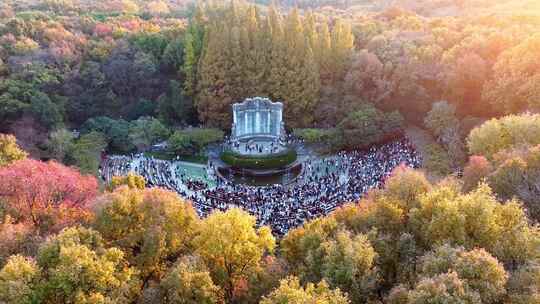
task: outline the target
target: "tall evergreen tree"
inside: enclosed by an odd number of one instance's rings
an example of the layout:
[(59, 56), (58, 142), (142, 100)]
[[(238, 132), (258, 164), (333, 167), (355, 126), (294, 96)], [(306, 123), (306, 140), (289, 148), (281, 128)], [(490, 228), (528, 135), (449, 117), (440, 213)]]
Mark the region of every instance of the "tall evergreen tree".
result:
[(327, 83), (330, 76), (331, 44), (331, 40), (330, 31), (326, 21), (322, 23), (316, 47), (314, 47), (314, 54), (316, 59), (319, 66), (320, 72), (321, 82)]
[(285, 107), (285, 118), (290, 126), (295, 127), (300, 127), (309, 125), (313, 119), (313, 108), (317, 101), (319, 95), (320, 83), (318, 68), (312, 51), (304, 35), (303, 25), (297, 9), (294, 9), (286, 18), (283, 34), (285, 50), (285, 74), (281, 94)]
[(268, 73), (267, 56), (270, 44), (270, 34), (266, 22), (262, 27), (259, 12), (255, 6), (250, 6), (247, 11), (244, 25), (241, 34), (242, 46), (245, 52), (245, 57), (243, 61), (245, 72), (245, 94), (248, 96), (257, 96), (266, 95), (265, 77)]
[[(352, 34), (349, 26), (338, 22), (331, 32), (325, 20), (320, 27), (312, 12), (304, 19), (295, 8), (284, 18), (273, 5), (263, 18), (255, 6), (240, 5), (234, 0), (229, 5), (211, 8), (207, 13), (213, 24), (207, 24), (203, 50), (199, 66), (199, 90), (197, 103), (200, 119), (209, 126), (230, 127), (230, 104), (251, 96), (268, 96), (275, 100), (284, 102), (287, 125), (294, 127), (310, 126), (313, 122), (314, 110), (319, 101), (321, 83), (330, 85), (343, 74), (352, 48)], [(189, 45), (186, 45), (186, 53), (189, 53)], [(340, 67), (333, 67), (337, 63)]]
[(315, 49), (318, 45), (319, 36), (317, 30), (316, 22), (314, 14), (311, 12), (309, 12), (306, 17), (304, 21), (304, 23), (305, 35), (309, 46), (313, 49)]
[(208, 126), (224, 128), (230, 127), (231, 110), (230, 107), (234, 99), (231, 90), (231, 83), (228, 77), (231, 74), (227, 71), (230, 69), (227, 49), (228, 47), (227, 41), (228, 37), (224, 37), (230, 32), (220, 30), (219, 25), (215, 23), (208, 26), (206, 34), (206, 47), (201, 59), (199, 69), (199, 75), (200, 77), (198, 86), (199, 90), (197, 107), (200, 120)]
[(286, 67), (286, 51), (284, 41), (283, 25), (281, 17), (276, 8), (272, 6), (269, 11), (267, 19), (267, 24), (270, 34), (270, 43), (271, 41), (269, 64), (270, 67), (268, 79), (268, 90), (272, 98), (278, 100), (283, 100), (285, 96), (283, 95), (285, 83)]
[(202, 52), (203, 46), (204, 29), (203, 22), (203, 7), (198, 6), (194, 16), (191, 21), (184, 37), (184, 61), (182, 69), (185, 77), (184, 84), (185, 95), (192, 97), (196, 94), (198, 67), (199, 60)]
[(227, 77), (231, 86), (231, 96), (235, 101), (244, 97), (247, 84), (245, 74), (245, 67), (246, 69), (245, 60), (247, 50), (243, 48), (241, 41), (242, 32), (241, 23), (234, 24), (230, 27), (225, 28), (223, 37), (227, 40), (227, 49), (222, 51), (229, 54), (226, 59), (228, 68), (227, 73)]
[(338, 18), (332, 30), (331, 41), (332, 46), (331, 49), (332, 53), (331, 55), (332, 61), (330, 65), (332, 68), (332, 77), (334, 81), (338, 81), (342, 79), (344, 75), (348, 65), (354, 45), (354, 37), (352, 33), (351, 25), (347, 23), (343, 22), (344, 21)]
[(169, 88), (166, 93), (159, 97), (158, 102), (158, 114), (160, 119), (170, 125), (187, 124), (193, 122), (192, 118), (194, 113), (192, 99), (184, 94), (181, 84), (177, 81), (171, 80), (169, 84)]

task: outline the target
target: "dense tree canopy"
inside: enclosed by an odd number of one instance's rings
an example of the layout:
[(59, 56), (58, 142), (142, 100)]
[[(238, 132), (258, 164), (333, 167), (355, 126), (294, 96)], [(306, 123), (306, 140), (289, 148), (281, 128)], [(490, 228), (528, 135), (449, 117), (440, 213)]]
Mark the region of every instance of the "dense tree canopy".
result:
[(230, 119), (230, 104), (249, 96), (268, 96), (284, 102), (285, 116), (291, 126), (308, 126), (314, 122), (313, 112), (318, 102), (320, 86), (323, 81), (334, 81), (342, 78), (353, 46), (353, 38), (350, 26), (339, 20), (329, 32), (327, 21), (317, 22), (314, 16), (301, 17), (298, 10), (293, 10), (285, 17), (274, 8), (270, 9), (267, 16), (262, 16), (256, 7), (231, 6), (214, 13), (217, 17), (207, 25), (208, 31), (200, 64), (199, 100), (198, 107), (200, 119), (211, 126), (228, 128)]
[[(297, 8), (288, 9), (292, 1), (277, 1), (275, 6), (266, 6), (268, 1), (229, 2), (193, 4), (192, 0), (143, 2), (138, 0), (90, 1), (28, 1), (23, 4), (10, 0), (2, 6), (0, 34), (0, 105), (1, 133), (19, 133), (21, 119), (33, 121), (26, 127), (46, 136), (17, 136), (24, 147), (35, 146), (29, 152), (34, 156), (51, 157), (46, 144), (51, 134), (62, 128), (104, 133), (108, 151), (125, 153), (148, 148), (153, 139), (130, 125), (139, 125), (141, 116), (156, 118), (170, 130), (201, 124), (229, 130), (231, 123), (231, 103), (256, 94), (285, 102), (286, 127), (334, 127), (367, 102), (386, 112), (399, 111), (407, 123), (421, 124), (429, 111), (441, 100), (447, 100), (459, 122), (444, 132), (441, 143), (451, 154), (454, 167), (463, 165), (463, 139), (468, 131), (468, 122), (500, 114), (516, 114), (522, 111), (536, 111), (536, 82), (537, 17), (508, 0), (499, 7), (487, 1), (477, 1), (473, 4), (448, 0), (431, 3), (424, 1), (397, 1), (396, 7), (388, 8), (388, 3), (365, 3), (361, 1), (332, 1), (296, 2)], [(479, 12), (479, 19), (459, 14), (454, 11)], [(170, 134), (161, 133), (155, 140), (166, 140)], [(63, 153), (55, 150), (52, 156), (58, 159)], [(362, 14), (368, 6), (371, 13)], [(94, 165), (83, 165), (93, 171)]]
[(144, 178), (144, 177), (141, 176), (131, 172), (124, 176), (113, 176), (108, 186), (108, 190), (113, 190), (124, 185), (126, 185), (131, 189), (137, 189), (141, 190), (145, 189), (146, 182)]
[(90, 174), (97, 174), (99, 165), (101, 160), (101, 154), (107, 146), (107, 142), (104, 134), (99, 132), (91, 132), (81, 136), (71, 145), (68, 144), (69, 149), (65, 161), (65, 163), (77, 166), (82, 172)]
[(27, 153), (19, 148), (17, 144), (16, 139), (13, 135), (0, 134), (0, 167), (5, 166), (15, 161), (20, 160), (26, 158)]
[(275, 241), (268, 227), (262, 227), (257, 230), (254, 228), (255, 222), (255, 218), (243, 211), (235, 208), (225, 213), (217, 211), (201, 222), (199, 234), (194, 240), (196, 248), (196, 251), (212, 270), (212, 275), (217, 284), (221, 286), (225, 292), (225, 298), (229, 301), (234, 301), (235, 296), (234, 291), (237, 284), (246, 279), (249, 272), (258, 267), (264, 254), (273, 250), (275, 246)]
[(59, 129), (54, 131), (49, 134), (49, 138), (46, 144), (48, 152), (50, 157), (60, 162), (64, 162), (66, 157), (73, 147), (74, 139), (74, 134), (66, 129)]
[(535, 54), (540, 51), (540, 35), (536, 34), (514, 47), (507, 50), (501, 54), (493, 68), (494, 71), (493, 80), (487, 84), (484, 93), (485, 99), (504, 113), (514, 113), (528, 109), (535, 110), (539, 109), (538, 101), (540, 98), (540, 94), (538, 87), (540, 84), (540, 76), (538, 62), (535, 58)]
[(260, 302), (266, 304), (290, 303), (293, 304), (309, 303), (334, 304), (346, 304), (350, 302), (344, 294), (338, 290), (333, 290), (329, 288), (328, 284), (323, 281), (317, 285), (309, 284), (304, 289), (300, 284), (298, 279), (294, 277), (289, 277), (281, 282), (279, 288), (274, 291)]
[(121, 249), (125, 252), (127, 260), (138, 267), (143, 278), (162, 278), (168, 265), (182, 254), (187, 253), (192, 246), (193, 237), (197, 228), (199, 219), (191, 205), (181, 199), (177, 195), (170, 192), (154, 188), (141, 190), (137, 188), (122, 187), (109, 194), (104, 195), (97, 204), (98, 211), (96, 215), (94, 226), (103, 236), (104, 240)]
[(34, 261), (19, 255), (14, 255), (8, 260), (0, 271), (0, 299), (4, 302), (9, 304), (20, 303), (30, 303), (33, 297), (33, 290), (39, 279), (39, 271), (38, 267)]
[(114, 248), (105, 248), (99, 234), (92, 230), (78, 227), (65, 229), (59, 234), (44, 243), (41, 247), (36, 261), (19, 256), (13, 256), (0, 271), (0, 298), (9, 303), (39, 302), (46, 303), (128, 303), (134, 298), (134, 291), (138, 284), (135, 269), (127, 267), (121, 250)]
[(370, 104), (364, 104), (361, 108), (356, 111), (350, 113), (342, 120), (338, 126), (343, 138), (343, 146), (349, 149), (360, 148), (366, 148), (374, 144), (384, 142), (399, 136), (402, 131), (403, 118), (398, 112), (384, 113), (379, 110)]
[(165, 292), (165, 299), (164, 303), (173, 304), (179, 303), (190, 304), (206, 304), (219, 303), (221, 297), (219, 287), (214, 284), (208, 270), (200, 260), (195, 257), (183, 257), (179, 262), (162, 281), (161, 285)]
[(0, 168), (0, 199), (5, 205), (4, 209), (16, 221), (25, 222), (32, 226), (38, 234), (47, 234), (56, 232), (65, 227), (85, 220), (90, 214), (89, 205), (97, 194), (98, 186), (96, 179), (91, 176), (81, 175), (77, 170), (69, 168), (55, 162), (46, 163), (29, 159), (16, 161), (10, 165)]
[[(267, 227), (256, 228), (255, 218), (236, 207), (225, 212), (217, 211), (200, 220), (191, 205), (173, 193), (159, 188), (145, 188), (137, 176), (118, 177), (110, 189), (85, 210), (89, 217), (80, 217), (77, 212), (54, 213), (54, 205), (29, 211), (13, 197), (7, 195), (9, 221), (0, 226), (2, 265), (0, 272), (0, 299), (7, 303), (18, 303), (19, 299), (64, 303), (77, 302), (130, 303), (134, 301), (170, 303), (283, 303), (302, 303), (313, 301), (324, 303), (343, 303), (384, 300), (390, 303), (430, 303), (433, 299), (461, 303), (498, 303), (506, 301), (528, 302), (538, 298), (536, 264), (540, 232), (530, 221), (521, 204), (514, 200), (504, 202), (481, 180), (469, 184), (467, 192), (462, 191), (460, 181), (449, 179), (433, 184), (421, 172), (400, 167), (387, 180), (383, 189), (373, 191), (359, 202), (346, 205), (327, 216), (310, 221), (286, 234), (279, 242), (279, 249), (275, 251), (276, 241)], [(39, 224), (41, 233), (55, 233), (58, 227), (70, 226), (47, 240), (25, 237), (25, 228), (16, 225), (32, 217), (15, 212), (39, 212), (54, 222), (28, 222), (31, 229)], [(62, 191), (60, 181), (49, 178), (32, 180), (32, 191)], [(35, 168), (61, 165), (30, 160), (20, 160), (1, 169), (7, 172), (20, 164), (33, 163)], [(26, 242), (38, 242), (39, 250), (33, 250)], [(72, 189), (65, 197), (81, 194)], [(492, 176), (483, 180), (492, 185)], [(73, 181), (84, 177), (70, 177)]]
[(508, 116), (498, 119), (493, 119), (485, 123), (479, 127), (472, 130), (467, 140), (470, 153), (474, 155), (483, 155), (491, 159), (495, 154), (504, 150), (521, 147), (540, 144), (540, 116), (536, 114), (524, 114), (522, 115), (514, 115)]
[[(0, 5), (0, 303), (264, 303), (332, 304), (361, 303), (417, 304), (425, 303), (526, 304), (540, 302), (540, 203), (540, 65), (540, 8), (536, 0), (415, 1), (311, 0), (196, 1), (192, 0), (3, 0)], [(152, 148), (165, 147), (161, 154), (202, 157), (208, 146), (225, 139), (231, 126), (231, 104), (256, 95), (283, 102), (285, 126), (309, 144), (325, 146), (326, 150), (363, 149), (420, 128), (423, 137), (418, 146), (427, 172), (399, 167), (378, 188), (322, 217), (310, 219), (279, 237), (245, 211), (223, 204), (220, 211), (197, 213), (188, 198), (158, 187), (131, 172), (100, 185), (96, 177), (104, 154), (156, 153)]]
[(208, 145), (211, 144), (218, 143), (224, 139), (224, 132), (218, 129), (212, 129), (192, 128), (183, 130), (177, 131), (169, 137), (168, 148), (170, 150), (178, 155), (188, 155), (201, 154)]
[(539, 192), (537, 186), (539, 175), (540, 146), (534, 146), (533, 147), (513, 149), (501, 152), (497, 154), (495, 160), (491, 162), (482, 156), (475, 156), (471, 157), (464, 173), (464, 179), (465, 185), (469, 190), (483, 180), (489, 184), (500, 198), (504, 199), (519, 198), (524, 204), (528, 213), (533, 220), (538, 221), (540, 218), (540, 207), (538, 204), (538, 199)]

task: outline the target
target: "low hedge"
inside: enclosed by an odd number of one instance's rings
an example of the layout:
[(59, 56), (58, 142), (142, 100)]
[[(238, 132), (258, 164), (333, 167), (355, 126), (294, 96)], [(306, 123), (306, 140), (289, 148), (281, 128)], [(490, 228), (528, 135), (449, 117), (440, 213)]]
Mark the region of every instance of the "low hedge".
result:
[(292, 149), (287, 150), (287, 151), (277, 154), (266, 156), (256, 157), (258, 156), (251, 156), (241, 155), (237, 153), (230, 151), (224, 151), (221, 155), (221, 160), (230, 166), (234, 168), (239, 168), (259, 170), (265, 170), (282, 168), (296, 161), (297, 157), (296, 151)]

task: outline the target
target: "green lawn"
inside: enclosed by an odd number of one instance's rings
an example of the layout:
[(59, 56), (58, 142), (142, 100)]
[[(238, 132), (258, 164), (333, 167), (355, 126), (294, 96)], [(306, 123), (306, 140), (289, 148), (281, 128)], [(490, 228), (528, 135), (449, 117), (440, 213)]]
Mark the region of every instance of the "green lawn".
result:
[(205, 168), (195, 164), (183, 163), (176, 163), (176, 167), (179, 168), (177, 172), (181, 173), (185, 173), (187, 177), (192, 179), (193, 180), (198, 180), (206, 183), (211, 186), (215, 186), (215, 181), (212, 180), (207, 177)]
[[(206, 164), (208, 161), (208, 157), (205, 155), (184, 155), (186, 156), (179, 155), (179, 160), (187, 162), (191, 162), (199, 164)], [(157, 159), (166, 160), (176, 160), (177, 155), (173, 153), (162, 151), (158, 152), (145, 152), (144, 155), (148, 157), (152, 157), (152, 156)]]

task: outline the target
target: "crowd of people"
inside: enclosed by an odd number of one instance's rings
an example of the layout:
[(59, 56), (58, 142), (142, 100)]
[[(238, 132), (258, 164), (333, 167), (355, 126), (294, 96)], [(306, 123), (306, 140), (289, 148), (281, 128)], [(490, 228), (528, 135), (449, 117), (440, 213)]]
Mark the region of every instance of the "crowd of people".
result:
[(151, 186), (159, 186), (173, 190), (192, 201), (199, 214), (204, 217), (214, 210), (225, 210), (231, 207), (240, 207), (256, 216), (259, 225), (269, 225), (275, 234), (280, 235), (308, 220), (328, 213), (344, 203), (358, 200), (371, 189), (382, 186), (384, 181), (397, 166), (404, 165), (416, 168), (420, 166), (421, 160), (417, 152), (406, 138), (362, 151), (341, 152), (329, 157), (308, 157), (303, 164), (303, 169), (298, 177), (288, 185), (279, 184), (264, 186), (254, 186), (236, 183), (218, 177), (215, 173), (216, 166), (212, 163), (206, 166), (207, 178), (214, 181), (212, 186), (207, 182), (190, 177), (182, 173), (177, 162), (158, 160), (140, 155), (108, 157), (102, 164), (102, 177), (107, 180), (116, 175), (123, 175), (133, 171), (143, 176)]

